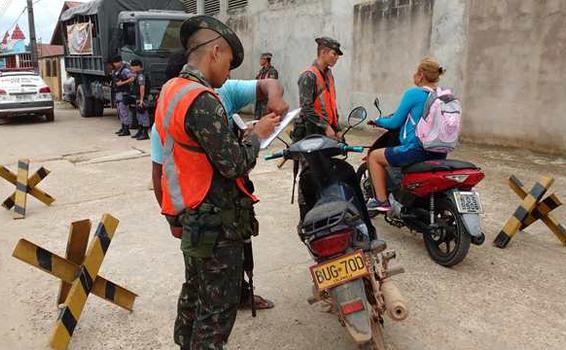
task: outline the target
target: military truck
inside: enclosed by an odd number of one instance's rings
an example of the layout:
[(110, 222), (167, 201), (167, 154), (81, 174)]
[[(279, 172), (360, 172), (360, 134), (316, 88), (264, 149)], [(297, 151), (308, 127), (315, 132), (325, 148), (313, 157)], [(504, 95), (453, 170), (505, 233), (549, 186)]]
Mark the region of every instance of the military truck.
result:
[(69, 78), (64, 84), (64, 99), (78, 107), (81, 117), (102, 116), (105, 107), (114, 106), (111, 76), (112, 67), (109, 60), (119, 53), (126, 62), (136, 59), (142, 60), (145, 72), (151, 84), (148, 100), (148, 110), (153, 111), (156, 99), (160, 89), (165, 80), (165, 71), (170, 52), (180, 48), (179, 29), (183, 21), (191, 15), (185, 13), (183, 3), (178, 0), (94, 0), (80, 6), (69, 9), (61, 15), (60, 23), (65, 49), (65, 67)]

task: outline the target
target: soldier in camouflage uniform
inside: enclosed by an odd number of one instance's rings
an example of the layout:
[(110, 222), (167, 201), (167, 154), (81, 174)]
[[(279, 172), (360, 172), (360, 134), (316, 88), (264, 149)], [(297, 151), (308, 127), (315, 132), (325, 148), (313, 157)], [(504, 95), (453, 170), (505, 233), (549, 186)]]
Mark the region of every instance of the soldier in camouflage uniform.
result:
[[(337, 137), (338, 124), (331, 125), (326, 114), (321, 114), (315, 110), (315, 102), (322, 92), (318, 87), (316, 75), (313, 73), (312, 68), (317, 69), (323, 77), (326, 91), (330, 89), (334, 90), (333, 84), (329, 84), (331, 79), (333, 83), (333, 79), (331, 68), (335, 65), (339, 58), (343, 53), (340, 48), (340, 43), (332, 38), (326, 37), (316, 38), (317, 48), (317, 58), (309, 68), (302, 72), (298, 80), (299, 92), (299, 99), (301, 110), (300, 116), (295, 123), (293, 134), (294, 142), (312, 134), (321, 134), (330, 137)], [(334, 102), (334, 106), (328, 106), (336, 111), (338, 111)], [(336, 113), (336, 122), (339, 116)]]
[[(185, 116), (184, 131), (200, 146), (213, 168), (212, 183), (202, 203), (197, 208), (187, 208), (176, 217), (166, 217), (172, 226), (182, 225), (183, 231), (181, 246), (184, 255), (186, 282), (183, 286), (174, 332), (175, 342), (183, 349), (223, 349), (232, 329), (240, 300), (240, 286), (243, 270), (243, 239), (252, 235), (252, 202), (236, 186), (235, 179), (246, 175), (255, 165), (259, 151), (260, 139), (269, 136), (280, 119), (273, 114), (265, 117), (255, 125), (253, 132), (240, 142), (229, 129), (227, 116), (223, 106), (216, 95), (203, 91), (191, 104)], [(221, 22), (211, 16), (194, 16), (184, 22), (181, 28), (181, 40), (188, 53), (188, 63), (181, 72), (180, 78), (188, 79), (210, 88), (219, 88), (229, 76), (229, 70), (238, 67), (243, 59), (243, 48), (236, 34)], [(169, 102), (160, 97), (158, 110), (163, 102), (166, 109)]]
[[(333, 78), (331, 69), (336, 63), (341, 54), (340, 45), (336, 40), (325, 37), (315, 39), (317, 46), (317, 59), (313, 62), (311, 66), (304, 70), (301, 74), (298, 81), (299, 91), (299, 100), (301, 109), (300, 116), (295, 122), (294, 129), (292, 135), (294, 142), (298, 141), (309, 135), (316, 134), (320, 134), (335, 138), (337, 137), (338, 126), (337, 121), (338, 116), (335, 112), (333, 121), (329, 120), (326, 109), (321, 107), (321, 101), (324, 101), (323, 91), (327, 93), (331, 90), (335, 96)], [(299, 186), (298, 197), (298, 201), (300, 212), (300, 219), (302, 220), (307, 212), (314, 204), (317, 199), (316, 196), (315, 186), (307, 186), (309, 175), (306, 163), (302, 163), (300, 176), (303, 186)], [(324, 84), (322, 87), (316, 74), (319, 74), (324, 79)], [(331, 101), (335, 104), (328, 107), (337, 112), (335, 101)], [(298, 171), (299, 165), (295, 160), (295, 171)]]
[[(263, 53), (260, 57), (260, 66), (262, 67), (256, 77), (256, 80), (269, 79), (278, 79), (278, 72), (271, 64), (271, 60), (273, 56), (271, 53)], [(266, 114), (267, 98), (256, 98), (255, 113), (255, 119), (258, 120), (262, 118)]]

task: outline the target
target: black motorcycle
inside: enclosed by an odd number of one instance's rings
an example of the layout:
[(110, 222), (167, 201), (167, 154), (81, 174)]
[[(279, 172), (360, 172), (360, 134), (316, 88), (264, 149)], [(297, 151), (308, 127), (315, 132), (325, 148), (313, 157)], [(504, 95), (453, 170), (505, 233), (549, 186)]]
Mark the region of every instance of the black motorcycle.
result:
[[(381, 330), (384, 320), (383, 316), (386, 312), (393, 320), (404, 320), (408, 314), (405, 302), (398, 289), (390, 277), (395, 274), (403, 272), (402, 268), (390, 268), (389, 263), (395, 256), (395, 252), (391, 250), (385, 251), (386, 243), (377, 239), (363, 199), (363, 195), (353, 167), (345, 160), (349, 152), (363, 152), (363, 147), (349, 146), (343, 142), (320, 135), (311, 135), (289, 146), (284, 150), (265, 157), (266, 160), (279, 158), (292, 159), (303, 166), (299, 179), (301, 221), (298, 226), (298, 233), (301, 240), (307, 247), (316, 264), (309, 268), (314, 282), (313, 297), (309, 298), (309, 303), (324, 301), (330, 304), (358, 346), (364, 349), (385, 349)], [(353, 127), (363, 122), (368, 115), (364, 107), (357, 107), (350, 114), (348, 118), (349, 127), (345, 134)]]

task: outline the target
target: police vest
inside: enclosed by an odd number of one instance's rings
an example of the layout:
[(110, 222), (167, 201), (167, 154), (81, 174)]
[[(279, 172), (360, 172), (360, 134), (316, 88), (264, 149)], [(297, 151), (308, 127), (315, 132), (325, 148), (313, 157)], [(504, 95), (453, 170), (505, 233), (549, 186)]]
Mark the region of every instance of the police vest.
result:
[[(163, 86), (156, 111), (155, 124), (160, 137), (163, 148), (163, 175), (161, 180), (163, 193), (162, 202), (162, 214), (176, 216), (186, 209), (197, 209), (206, 197), (211, 187), (214, 169), (206, 154), (197, 142), (185, 132), (185, 116), (190, 107), (199, 95), (205, 92), (211, 93), (221, 102), (215, 91), (197, 82), (183, 78), (175, 78), (170, 80)], [(250, 194), (245, 188), (243, 178), (235, 179), (235, 184), (240, 191), (255, 202), (257, 198)]]
[(314, 110), (319, 115), (321, 120), (326, 119), (331, 126), (337, 128), (338, 124), (338, 116), (336, 108), (336, 98), (334, 80), (332, 74), (328, 74), (328, 89), (323, 76), (319, 69), (315, 66), (311, 66), (306, 71), (312, 72), (316, 78), (316, 93), (314, 103)]
[[(113, 76), (114, 77), (112, 77), (115, 82), (127, 80), (129, 78), (128, 77), (124, 75), (124, 69), (128, 68), (130, 67), (125, 64), (127, 63), (123, 63), (121, 68), (117, 71), (112, 72)], [(116, 92), (127, 93), (131, 93), (131, 84), (126, 84), (119, 86), (115, 86), (115, 90)]]
[(148, 75), (143, 74), (145, 73), (140, 72), (136, 77), (133, 82), (132, 85), (132, 96), (133, 96), (137, 99), (139, 99), (141, 94), (140, 89), (141, 85), (139, 83), (139, 77), (141, 74), (144, 78), (145, 83), (144, 84), (145, 89), (144, 98), (147, 102), (148, 97), (150, 94), (151, 87), (151, 83)]

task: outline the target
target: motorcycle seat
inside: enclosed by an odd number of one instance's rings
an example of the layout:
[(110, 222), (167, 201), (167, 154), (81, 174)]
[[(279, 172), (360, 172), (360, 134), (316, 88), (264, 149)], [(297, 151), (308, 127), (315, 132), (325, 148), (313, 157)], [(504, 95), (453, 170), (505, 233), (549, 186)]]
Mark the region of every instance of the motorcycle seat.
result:
[(350, 216), (358, 215), (358, 211), (354, 204), (343, 200), (335, 200), (327, 202), (319, 202), (306, 214), (302, 224), (303, 233), (312, 233), (332, 227), (343, 222), (347, 216), (352, 217)]
[(431, 172), (438, 171), (446, 171), (466, 169), (478, 169), (478, 167), (472, 163), (463, 161), (455, 160), (427, 160), (427, 161), (416, 163), (403, 168), (402, 170), (404, 174), (415, 173)]

